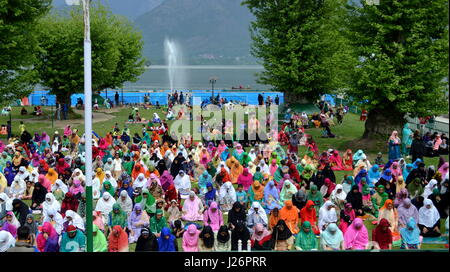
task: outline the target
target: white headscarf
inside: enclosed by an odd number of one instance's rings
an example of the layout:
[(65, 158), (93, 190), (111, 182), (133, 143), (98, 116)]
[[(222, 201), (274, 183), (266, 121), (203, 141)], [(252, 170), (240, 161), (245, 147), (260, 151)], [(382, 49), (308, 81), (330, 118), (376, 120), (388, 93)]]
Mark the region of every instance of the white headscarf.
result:
[[(77, 179), (81, 181), (82, 182), (86, 181), (85, 180), (85, 177), (81, 170), (78, 168), (76, 168), (73, 173), (72, 176), (73, 179)], [(76, 174), (80, 173), (79, 174), (81, 175), (76, 176)]]
[(13, 207), (12, 206), (12, 201), (8, 196), (6, 193), (0, 193), (0, 199), (2, 199), (5, 203), (5, 210), (6, 211), (2, 210), (3, 205), (0, 205), (0, 214), (7, 211), (12, 211)]
[(19, 174), (18, 172), (17, 176), (18, 176), (23, 180), (25, 180), (28, 176), (29, 178), (30, 173), (28, 172), (24, 166), (22, 166), (19, 168), (19, 172), (23, 172), (23, 174)]
[[(73, 225), (79, 229), (83, 231), (85, 230), (84, 223), (84, 222), (80, 215), (79, 215), (75, 212), (71, 210), (67, 210), (65, 214), (65, 222), (69, 221), (69, 225)], [(70, 222), (67, 217), (71, 217), (72, 219)]]
[(2, 230), (1, 232), (0, 230), (0, 252), (5, 252), (10, 248), (14, 246), (16, 241), (12, 234), (7, 231)]
[(256, 159), (256, 154), (254, 148), (253, 148), (249, 151), (248, 155), (252, 162)]
[(174, 185), (177, 191), (184, 190), (190, 190), (191, 188), (191, 184), (189, 176), (186, 174), (185, 173), (183, 177), (181, 177), (180, 173), (184, 173), (184, 171), (182, 170), (180, 170), (178, 175), (175, 178), (173, 182), (174, 182)]
[[(434, 226), (439, 219), (440, 219), (440, 215), (437, 209), (434, 205), (432, 201), (433, 200), (427, 199), (425, 200), (424, 201), (424, 205), (419, 210), (419, 220), (418, 224), (424, 225), (425, 226), (429, 228)], [(432, 208), (427, 208), (428, 204)]]
[(231, 182), (230, 181), (226, 181), (220, 188), (219, 193), (220, 199), (224, 199), (227, 196), (233, 200), (234, 203), (237, 199), (236, 192)]
[(104, 192), (102, 196), (103, 197), (99, 199), (96, 206), (95, 211), (99, 211), (105, 216), (110, 215), (108, 214), (112, 211), (112, 207), (116, 202), (116, 201), (108, 192)]
[(265, 174), (269, 174), (270, 176), (270, 169), (268, 165), (266, 164), (264, 160), (261, 160), (259, 164), (257, 165), (260, 167), (260, 171), (263, 175)]
[(187, 159), (188, 159), (188, 154), (186, 148), (185, 149), (184, 145), (181, 144), (178, 148), (178, 153), (180, 153), (181, 152), (184, 158)]
[(329, 210), (328, 209), (329, 206), (334, 205), (329, 199), (328, 201), (326, 201), (324, 205), (320, 208), (319, 213), (319, 219), (318, 226), (320, 230), (321, 230), (324, 225), (328, 223), (336, 223), (337, 221), (337, 214), (335, 208), (333, 208)]
[(21, 179), (20, 175), (16, 175), (11, 186), (10, 190), (10, 194), (15, 195), (17, 195), (16, 196), (24, 193), (26, 188), (26, 184), (24, 180), (22, 179)]
[[(48, 212), (49, 208), (53, 208), (56, 211), (60, 211), (60, 203), (56, 200), (54, 195), (51, 193), (47, 193), (45, 197), (45, 201), (43, 203), (43, 211), (44, 217)], [(47, 200), (49, 197), (50, 201)]]
[(425, 198), (423, 199), (428, 199), (428, 196), (433, 194), (433, 190), (438, 184), (437, 180), (436, 179), (432, 179), (425, 187), (424, 189), (424, 193), (421, 195)]
[(257, 208), (258, 210), (258, 212), (257, 212), (261, 219), (263, 220), (264, 224), (266, 224), (268, 223), (268, 219), (267, 215), (265, 211), (262, 207), (260, 203), (256, 201), (255, 200), (252, 204), (252, 206), (249, 210), (248, 213), (248, 217), (253, 216), (254, 213), (255, 215), (255, 210), (253, 209)]
[[(110, 182), (112, 187), (115, 189), (116, 189), (118, 185), (115, 178), (112, 175), (111, 171), (107, 170), (109, 171), (105, 171), (105, 177), (103, 182), (108, 181)], [(109, 175), (110, 176), (108, 179), (106, 175)]]
[(222, 165), (228, 173), (230, 173), (230, 169), (227, 167), (225, 162), (223, 161), (221, 161), (218, 166), (217, 169), (216, 174), (219, 174), (221, 171)]
[(134, 181), (133, 184), (133, 189), (140, 188), (144, 188), (146, 185), (148, 181), (145, 177), (146, 176), (142, 173), (140, 173)]
[(58, 189), (61, 189), (64, 194), (66, 194), (69, 190), (67, 185), (63, 183), (61, 179), (58, 179), (54, 182), (56, 183), (52, 185), (52, 193)]
[[(346, 198), (347, 194), (344, 192), (343, 187), (341, 184), (337, 184), (335, 188), (331, 194), (330, 199), (333, 199), (346, 200)], [(336, 192), (340, 189), (341, 189), (341, 193)]]
[[(43, 223), (48, 222), (55, 221), (56, 224), (54, 226), (55, 229), (58, 234), (61, 234), (63, 227), (64, 220), (61, 214), (54, 209), (53, 207), (49, 207), (46, 214), (44, 216)], [(49, 216), (53, 216), (53, 220), (51, 217)]]
[(33, 170), (29, 178), (31, 182), (35, 183), (39, 183), (38, 182), (39, 173), (37, 169), (36, 168), (34, 169)]
[[(129, 214), (131, 213), (133, 208), (133, 204), (131, 199), (128, 194), (126, 190), (122, 190), (118, 199), (117, 198), (117, 203), (121, 206), (122, 210)], [(126, 198), (123, 202), (122, 197), (124, 197), (125, 195)]]

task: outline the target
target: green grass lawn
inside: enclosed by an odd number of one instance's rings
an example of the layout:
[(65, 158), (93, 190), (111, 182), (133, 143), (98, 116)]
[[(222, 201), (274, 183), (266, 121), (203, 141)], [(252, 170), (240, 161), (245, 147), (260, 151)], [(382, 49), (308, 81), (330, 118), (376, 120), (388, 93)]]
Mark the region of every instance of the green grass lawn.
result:
[[(370, 148), (362, 144), (358, 146), (358, 140), (362, 135), (364, 131), (364, 122), (359, 122), (359, 116), (351, 113), (345, 116), (343, 124), (335, 126), (331, 128), (332, 132), (338, 137), (334, 138), (321, 138), (321, 129), (312, 128), (305, 131), (312, 135), (317, 143), (320, 151), (326, 150), (330, 148), (339, 150), (341, 154), (350, 146), (354, 152), (358, 149), (364, 150), (369, 160), (373, 161), (379, 151), (383, 153), (384, 160), (387, 161), (387, 152), (388, 148), (386, 142), (387, 138), (378, 142)], [(26, 129), (33, 135), (35, 131), (41, 133), (45, 131), (52, 135), (52, 131), (57, 130), (62, 133), (64, 128), (51, 128), (51, 112), (49, 107), (44, 107), (44, 116), (40, 117), (26, 116), (20, 116), (21, 107), (13, 107), (12, 117), (13, 123), (13, 134), (18, 134), (18, 126), (21, 120), (26, 124)], [(107, 111), (105, 108), (98, 111), (112, 116), (112, 119), (101, 122), (96, 122), (94, 117), (93, 130), (101, 136), (111, 131), (116, 122), (122, 128), (127, 120), (128, 116), (131, 111), (129, 107), (124, 107), (115, 112)], [(146, 110), (140, 108), (141, 117), (150, 120), (156, 111), (162, 119), (165, 116), (164, 109), (159, 109), (153, 108)], [(84, 131), (84, 126), (80, 116), (74, 113), (73, 117), (78, 117), (61, 124), (72, 124), (72, 128), (77, 128), (82, 134)], [(137, 133), (141, 134), (142, 124), (129, 124), (128, 126), (133, 134)], [(444, 245), (424, 244), (421, 249), (445, 249)], [(337, 182), (340, 183), (345, 174), (352, 174), (352, 172), (340, 171), (335, 172)], [(433, 158), (425, 158), (426, 165), (433, 165), (437, 166), (439, 157)], [(375, 226), (366, 220), (365, 224), (371, 237), (371, 233)], [(5, 124), (9, 120), (9, 116), (0, 116), (0, 124)], [(306, 148), (301, 146), (298, 153), (303, 156), (305, 152)], [(441, 221), (441, 231), (445, 232), (444, 220)], [(134, 251), (135, 244), (130, 245), (130, 251)], [(33, 107), (26, 107), (29, 112), (32, 112)], [(2, 135), (0, 139), (5, 140), (6, 137)], [(449, 158), (447, 154), (445, 158), (448, 162)], [(227, 223), (227, 215), (223, 220)], [(169, 126), (174, 121), (168, 121)], [(181, 248), (181, 241), (179, 240), (179, 248)], [(74, 124), (78, 120), (79, 124)], [(410, 158), (407, 162), (411, 162)]]

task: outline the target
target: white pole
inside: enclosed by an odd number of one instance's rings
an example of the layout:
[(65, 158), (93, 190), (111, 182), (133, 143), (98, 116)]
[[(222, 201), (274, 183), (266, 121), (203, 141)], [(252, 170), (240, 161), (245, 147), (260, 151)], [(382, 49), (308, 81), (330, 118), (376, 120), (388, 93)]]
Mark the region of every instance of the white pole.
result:
[(85, 111), (85, 140), (86, 158), (85, 168), (86, 194), (87, 208), (86, 213), (87, 229), (87, 251), (90, 252), (92, 251), (92, 187), (92, 82), (91, 73), (92, 75), (91, 66), (91, 51), (90, 28), (90, 21), (89, 8), (90, 0), (83, 0), (84, 22), (84, 79)]

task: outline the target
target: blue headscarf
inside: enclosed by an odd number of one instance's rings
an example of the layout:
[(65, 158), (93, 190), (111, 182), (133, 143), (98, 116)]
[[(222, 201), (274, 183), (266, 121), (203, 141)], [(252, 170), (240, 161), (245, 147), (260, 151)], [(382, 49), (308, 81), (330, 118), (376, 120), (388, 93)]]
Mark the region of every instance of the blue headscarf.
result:
[[(171, 235), (170, 229), (167, 227), (163, 227), (165, 228), (162, 228), (160, 237), (157, 239), (158, 241), (159, 252), (174, 252), (175, 250), (175, 246), (174, 242), (176, 238), (172, 233)], [(166, 240), (165, 236), (169, 236), (168, 240), (167, 238)]]
[(379, 166), (376, 164), (369, 170), (368, 175), (368, 184), (370, 187), (370, 184), (374, 184), (380, 179), (381, 175), (381, 173), (379, 171)]
[(413, 217), (410, 217), (409, 222), (408, 220), (407, 225), (405, 228), (401, 228), (400, 231), (401, 237), (404, 242), (408, 244), (415, 245), (420, 244), (420, 231)]
[[(406, 180), (409, 174), (414, 168), (413, 164), (407, 164), (405, 168), (403, 170), (402, 175), (404, 179), (405, 180)], [(408, 167), (412, 169), (408, 170)]]
[(360, 182), (363, 177), (366, 177), (367, 180), (367, 171), (366, 169), (362, 169), (357, 175), (354, 179), (354, 184), (352, 185), (359, 185)]
[(365, 155), (363, 151), (364, 150), (358, 150), (353, 156), (353, 162), (356, 162), (360, 160), (363, 156), (364, 155)]
[[(128, 194), (131, 199), (133, 199), (134, 195), (133, 194), (133, 189), (130, 184), (130, 181), (127, 179), (126, 179), (122, 181), (122, 186), (119, 191), (119, 195), (122, 191), (126, 190)], [(128, 184), (128, 188), (123, 188), (124, 183), (125, 184)]]
[(209, 174), (207, 170), (205, 170), (200, 176), (198, 180), (198, 185), (200, 190), (205, 189), (206, 189), (207, 185), (207, 184), (212, 182), (212, 178), (210, 174)]
[(416, 159), (416, 160), (413, 164), (413, 169), (417, 169), (419, 166), (419, 164), (423, 162), (421, 159)]
[(391, 181), (392, 177), (392, 175), (389, 175), (388, 177), (387, 173), (391, 173), (391, 170), (390, 169), (386, 169), (386, 171), (385, 169), (381, 177), (382, 178), (387, 181)]
[(386, 163), (383, 169), (384, 170), (389, 169), (393, 163), (395, 161), (393, 160), (389, 160), (387, 164)]
[(7, 181), (8, 186), (12, 186), (11, 185), (14, 179), (16, 174), (14, 172), (11, 161), (7, 161), (9, 162), (6, 162), (6, 166), (3, 170), (4, 175)]
[(214, 200), (216, 195), (216, 188), (215, 190), (211, 182), (208, 182), (206, 186), (207, 188), (210, 187), (213, 189), (211, 191), (207, 191), (205, 195), (205, 199), (206, 201), (210, 200)]
[(229, 155), (228, 147), (225, 147), (224, 151), (221, 153), (220, 157), (222, 161), (226, 161), (228, 159)]

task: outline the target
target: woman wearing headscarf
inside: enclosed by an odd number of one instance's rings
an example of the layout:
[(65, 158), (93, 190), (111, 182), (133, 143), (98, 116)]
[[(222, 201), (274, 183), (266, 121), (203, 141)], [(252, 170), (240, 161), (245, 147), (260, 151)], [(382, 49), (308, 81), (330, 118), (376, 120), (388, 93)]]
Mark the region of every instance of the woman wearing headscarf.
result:
[(16, 239), (12, 236), (12, 234), (6, 231), (2, 230), (0, 232), (0, 252), (5, 252), (9, 250), (10, 248), (15, 246)]
[(345, 249), (349, 250), (361, 250), (368, 249), (369, 243), (369, 238), (367, 229), (364, 225), (362, 219), (358, 218), (357, 217), (349, 227), (344, 235), (344, 243)]
[(378, 181), (381, 177), (381, 173), (379, 171), (379, 167), (376, 163), (375, 165), (373, 165), (371, 169), (367, 172), (367, 179), (369, 186), (373, 187)]
[(256, 202), (253, 202), (251, 207), (248, 212), (247, 217), (247, 227), (248, 227), (250, 231), (255, 225), (259, 223), (262, 224), (267, 227), (268, 223), (268, 219), (265, 211), (260, 204), (261, 203), (254, 201)]
[(159, 251), (158, 238), (147, 228), (142, 228), (141, 232), (136, 244), (135, 252), (152, 252)]
[(290, 230), (292, 234), (297, 234), (299, 231), (298, 225), (299, 223), (299, 210), (293, 204), (291, 200), (287, 200), (284, 204), (284, 207), (279, 211), (280, 215), (280, 219), (283, 220)]
[(391, 160), (395, 160), (400, 158), (401, 157), (400, 150), (401, 141), (399, 137), (398, 136), (398, 132), (394, 130), (389, 138), (388, 142), (389, 150), (389, 159)]
[(157, 209), (154, 216), (150, 218), (150, 230), (154, 235), (159, 236), (161, 231), (163, 228), (168, 226), (166, 218), (163, 216), (163, 212), (161, 209)]
[(45, 200), (46, 195), (47, 193), (47, 189), (44, 187), (38, 182), (37, 184), (36, 182), (32, 188), (31, 205), (31, 209), (39, 209), (41, 205)]
[(246, 224), (247, 220), (247, 215), (245, 209), (246, 208), (241, 205), (241, 203), (236, 201), (233, 205), (232, 209), (228, 212), (228, 223), (230, 230), (232, 230), (236, 227), (238, 223)]
[(129, 245), (127, 233), (118, 225), (115, 225), (108, 238), (108, 252), (129, 252)]
[(342, 250), (345, 248), (344, 245), (344, 237), (342, 232), (338, 227), (336, 224), (333, 223), (328, 225), (324, 231), (320, 233), (320, 248), (323, 250)]
[(84, 188), (81, 184), (81, 181), (77, 179), (75, 180), (74, 180), (72, 185), (69, 190), (76, 198), (79, 198), (82, 193), (84, 193)]
[(424, 191), (424, 189), (421, 180), (418, 178), (417, 178), (407, 185), (408, 192), (411, 199), (412, 200), (422, 195)]
[(211, 227), (213, 231), (218, 231), (221, 225), (222, 227), (223, 223), (223, 216), (216, 202), (212, 202), (209, 208), (204, 212), (203, 217), (204, 226), (209, 226)]
[(277, 222), (277, 224), (274, 228), (272, 234), (272, 239), (271, 243), (273, 247), (273, 250), (278, 251), (287, 251), (291, 249), (295, 241), (294, 239), (295, 239), (292, 233), (289, 228), (284, 221), (282, 219)]
[(238, 222), (237, 222), (232, 231), (231, 238), (231, 250), (234, 251), (238, 251), (238, 241), (241, 240), (242, 242), (242, 247), (244, 250), (247, 246), (248, 240), (250, 240), (250, 234), (249, 229), (245, 227), (245, 223), (240, 221)]
[(192, 190), (189, 194), (189, 198), (185, 200), (182, 210), (183, 215), (182, 219), (190, 222), (203, 220), (203, 214), (202, 216), (203, 209), (203, 205), (201, 201)]
[(390, 225), (389, 221), (383, 218), (379, 223), (376, 228), (372, 230), (372, 241), (374, 248), (375, 249), (379, 249), (383, 250), (392, 249), (393, 237), (392, 233), (390, 229)]
[(299, 211), (306, 205), (307, 197), (305, 190), (301, 189), (299, 190), (298, 190), (296, 194), (292, 196), (292, 202), (294, 206), (296, 206)]
[(346, 203), (346, 198), (347, 194), (343, 191), (343, 187), (341, 184), (337, 184), (330, 196), (330, 199), (334, 205), (338, 208), (338, 211), (344, 208), (344, 204)]
[(259, 223), (254, 226), (252, 230), (251, 243), (251, 247), (252, 251), (264, 250), (262, 251), (272, 250), (273, 246), (272, 245), (272, 239), (271, 232), (267, 230), (267, 229), (263, 224)]
[(306, 251), (313, 250), (317, 250), (317, 240), (316, 236), (312, 230), (312, 227), (310, 222), (309, 221), (305, 221), (302, 225), (300, 229), (300, 231), (296, 238), (295, 242), (295, 246), (296, 250)]
[(97, 225), (93, 224), (93, 252), (107, 252), (108, 250), (108, 242), (103, 232), (99, 229)]
[(198, 180), (198, 186), (200, 190), (200, 194), (202, 194), (202, 195), (206, 193), (206, 187), (208, 183), (212, 183), (212, 178), (210, 174), (209, 174), (207, 170), (205, 170), (200, 176)]
[(304, 222), (308, 221), (310, 222), (312, 227), (315, 234), (319, 234), (320, 232), (319, 228), (317, 224), (317, 219), (315, 205), (313, 201), (312, 200), (308, 200), (305, 206), (301, 209), (300, 214), (301, 223), (303, 224)]
[(231, 251), (231, 231), (229, 231), (228, 227), (224, 225), (222, 225), (217, 232), (214, 232), (214, 236), (215, 240), (214, 245), (214, 251), (219, 252), (226, 252)]
[(152, 218), (155, 213), (156, 209), (156, 202), (155, 198), (151, 195), (148, 189), (144, 188), (141, 193), (140, 195), (135, 198), (135, 203), (139, 203), (140, 204), (142, 209), (147, 212), (147, 214)]
[(441, 167), (439, 167), (438, 171), (441, 175), (441, 176), (444, 180), (445, 178), (449, 172), (449, 164), (450, 163), (447, 162), (443, 163)]
[(417, 223), (419, 219), (419, 213), (417, 209), (414, 205), (412, 205), (410, 198), (406, 198), (398, 208), (399, 228), (407, 227), (406, 226), (409, 220), (412, 216)]
[(108, 192), (104, 192), (102, 196), (103, 197), (99, 199), (96, 205), (95, 211), (99, 211), (102, 215), (104, 219), (108, 218), (109, 213), (112, 211), (112, 208), (116, 201)]
[(316, 213), (318, 213), (321, 206), (323, 205), (324, 201), (322, 193), (319, 191), (317, 186), (316, 185), (312, 185), (310, 188), (310, 191), (307, 196), (307, 200), (312, 200), (315, 207)]
[(182, 245), (184, 253), (185, 252), (198, 252), (199, 250), (198, 248), (200, 231), (197, 228), (195, 224), (190, 224), (187, 230), (183, 235)]
[(144, 209), (143, 210), (141, 206), (138, 202), (134, 207), (133, 211), (129, 217), (128, 220), (128, 229), (130, 229), (129, 243), (135, 243), (140, 235), (142, 227), (143, 228), (148, 227), (149, 223), (149, 217)]
[(11, 185), (9, 193), (11, 197), (11, 198), (20, 199), (24, 196), (26, 188), (26, 183), (25, 181), (21, 179), (19, 175), (16, 175), (14, 179), (12, 184)]
[(33, 215), (34, 214), (28, 214), (27, 216), (26, 223), (23, 225), (28, 227), (30, 231), (31, 239), (30, 244), (34, 244), (36, 240), (36, 236), (37, 236), (39, 231), (38, 226), (38, 224)]
[(351, 203), (346, 203), (344, 209), (341, 210), (340, 215), (340, 221), (339, 228), (345, 235), (346, 230), (347, 230), (349, 225), (353, 222), (356, 217), (356, 214), (354, 209), (353, 208)]
[(266, 210), (266, 212), (269, 212), (275, 208), (277, 208), (281, 209), (281, 205), (279, 205), (279, 192), (275, 185), (275, 182), (271, 179), (266, 185), (264, 188), (264, 199), (263, 206)]
[(415, 219), (412, 217), (410, 217), (405, 227), (404, 227), (400, 229), (401, 241), (401, 245), (400, 249), (420, 249), (422, 237), (419, 235), (421, 234), (420, 230), (417, 226)]
[(249, 188), (248, 193), (249, 202), (251, 203), (256, 201), (260, 203), (262, 203), (264, 199), (264, 187), (258, 180), (254, 180), (251, 187)]
[(337, 223), (337, 213), (334, 204), (329, 200), (324, 203), (324, 205), (320, 208), (319, 213), (318, 224), (319, 230), (323, 231), (325, 229), (327, 225), (333, 223)]
[(244, 168), (242, 174), (239, 175), (237, 179), (237, 184), (242, 184), (244, 188), (245, 191), (248, 191), (253, 182), (253, 175), (250, 173), (249, 172), (248, 168)]
[(64, 222), (64, 224), (63, 224), (66, 230), (67, 230), (67, 227), (71, 225), (75, 226), (76, 228), (84, 232), (85, 230), (84, 222), (82, 218), (75, 212), (71, 210), (67, 210), (65, 215)]
[(52, 193), (47, 193), (45, 196), (45, 202), (43, 202), (43, 214), (44, 218), (46, 216), (49, 209), (49, 208), (53, 208), (54, 210), (59, 212), (61, 208), (61, 206), (59, 202), (57, 201)]
[(198, 251), (203, 252), (208, 252), (215, 251), (215, 236), (214, 232), (210, 226), (205, 226), (199, 235), (198, 244)]
[(222, 211), (227, 212), (230, 210), (233, 205), (237, 200), (236, 192), (230, 181), (228, 181), (222, 184), (219, 190), (219, 203), (221, 207)]
[(292, 196), (296, 194), (298, 190), (289, 180), (286, 180), (283, 184), (283, 186), (281, 190), (279, 203), (280, 205), (284, 205), (284, 202), (288, 200), (290, 201), (292, 198)]
[(381, 220), (385, 219), (388, 221), (390, 225), (390, 229), (394, 238), (395, 241), (399, 238), (399, 234), (398, 221), (399, 223), (398, 213), (396, 209), (394, 208), (393, 201), (389, 199), (385, 202), (384, 206), (380, 209), (378, 217), (378, 224), (380, 224)]
[(424, 237), (441, 237), (440, 228), (440, 215), (437, 209), (433, 203), (430, 199), (424, 199), (424, 206), (419, 209), (419, 215), (418, 226), (421, 231), (421, 235)]
[(378, 185), (375, 194), (372, 195), (372, 203), (374, 214), (374, 216), (378, 218), (378, 214), (379, 210), (382, 206), (384, 206), (386, 200), (390, 199), (389, 198), (388, 194), (385, 191), (385, 187), (382, 185)]
[(59, 236), (52, 224), (49, 222), (44, 222), (41, 233), (39, 233), (36, 239), (37, 247), (40, 252), (59, 252), (59, 246), (58, 239), (59, 241)]
[(424, 191), (422, 195), (425, 198), (423, 199), (428, 199), (429, 196), (433, 194), (433, 190), (438, 187), (438, 181), (435, 179), (431, 179), (427, 185), (425, 186)]
[(159, 238), (157, 238), (158, 246), (158, 251), (161, 252), (172, 252), (177, 251), (176, 237), (172, 234), (169, 228), (166, 227), (161, 230), (161, 234)]
[(112, 227), (116, 225), (118, 225), (125, 229), (128, 227), (128, 215), (122, 208), (119, 203), (115, 203), (111, 212), (109, 213), (108, 218), (108, 226), (110, 227), (110, 231), (112, 231)]
[(191, 189), (191, 183), (189, 175), (185, 174), (186, 173), (182, 170), (180, 170), (178, 174), (173, 181), (176, 189), (181, 194), (182, 198), (188, 195)]

